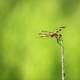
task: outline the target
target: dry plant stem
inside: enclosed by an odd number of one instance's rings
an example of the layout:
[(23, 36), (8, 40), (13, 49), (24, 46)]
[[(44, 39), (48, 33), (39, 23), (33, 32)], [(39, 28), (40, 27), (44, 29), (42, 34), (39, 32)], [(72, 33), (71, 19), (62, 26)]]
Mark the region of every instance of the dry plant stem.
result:
[(64, 47), (63, 40), (61, 40), (61, 46), (60, 44), (61, 50), (61, 80), (64, 80)]

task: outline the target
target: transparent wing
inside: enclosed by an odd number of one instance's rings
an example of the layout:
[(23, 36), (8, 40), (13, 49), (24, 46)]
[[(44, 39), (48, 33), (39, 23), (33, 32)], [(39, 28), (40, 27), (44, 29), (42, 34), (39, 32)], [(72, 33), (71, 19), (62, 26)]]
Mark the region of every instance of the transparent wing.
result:
[(39, 33), (40, 37), (49, 37), (49, 32), (47, 31), (41, 31), (41, 33)]

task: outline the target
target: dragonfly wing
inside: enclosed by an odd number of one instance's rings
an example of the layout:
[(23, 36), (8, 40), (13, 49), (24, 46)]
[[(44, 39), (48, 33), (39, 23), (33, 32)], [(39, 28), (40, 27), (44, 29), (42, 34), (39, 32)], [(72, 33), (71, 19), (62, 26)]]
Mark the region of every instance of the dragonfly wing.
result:
[(49, 35), (50, 34), (46, 31), (42, 31), (42, 32), (38, 34), (42, 37), (48, 37)]

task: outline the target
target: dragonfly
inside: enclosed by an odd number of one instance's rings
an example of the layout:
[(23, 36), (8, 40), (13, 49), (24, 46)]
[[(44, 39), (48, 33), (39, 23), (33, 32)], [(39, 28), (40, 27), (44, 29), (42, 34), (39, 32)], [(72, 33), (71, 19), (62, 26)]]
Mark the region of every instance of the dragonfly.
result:
[(57, 28), (56, 28), (55, 32), (42, 31), (41, 32), (40, 34), (39, 32), (40, 37), (47, 37), (52, 38), (56, 38), (58, 44), (59, 43), (60, 44), (61, 39), (62, 41), (62, 36), (61, 32), (64, 28), (65, 30), (65, 26), (61, 26)]

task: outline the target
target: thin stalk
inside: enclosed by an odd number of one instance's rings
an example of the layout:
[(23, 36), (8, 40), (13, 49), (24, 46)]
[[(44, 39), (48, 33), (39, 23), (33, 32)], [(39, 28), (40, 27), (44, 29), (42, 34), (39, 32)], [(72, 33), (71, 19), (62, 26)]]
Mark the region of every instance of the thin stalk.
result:
[(61, 52), (61, 80), (64, 80), (65, 75), (63, 74), (65, 74), (64, 71), (65, 73), (64, 68), (64, 47), (63, 40), (61, 40), (61, 46), (60, 44)]

